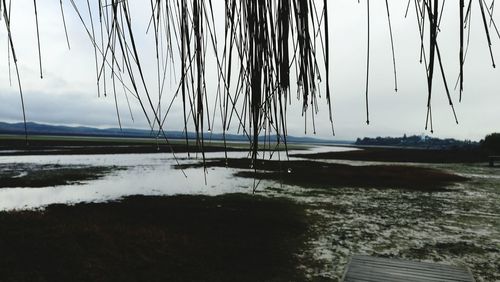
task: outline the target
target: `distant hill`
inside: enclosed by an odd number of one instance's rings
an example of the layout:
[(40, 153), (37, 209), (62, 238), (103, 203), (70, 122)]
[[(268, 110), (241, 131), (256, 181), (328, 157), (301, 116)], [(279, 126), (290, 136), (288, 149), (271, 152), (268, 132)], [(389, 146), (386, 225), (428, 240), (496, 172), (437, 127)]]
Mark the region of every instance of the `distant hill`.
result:
[[(29, 135), (73, 136), (109, 137), (134, 138), (155, 138), (157, 131), (153, 132), (149, 130), (126, 128), (121, 129), (117, 128), (112, 128), (102, 129), (82, 126), (78, 127), (55, 125), (42, 124), (33, 122), (29, 122), (26, 124)], [(309, 137), (300, 137), (288, 136), (286, 141), (294, 143), (314, 143), (337, 144), (352, 144), (352, 141), (339, 141), (325, 140)], [(25, 135), (24, 123), (10, 123), (0, 122), (0, 134), (6, 134)], [(185, 134), (181, 131), (169, 131), (165, 133), (169, 139), (185, 139)], [(226, 134), (226, 140), (231, 141), (248, 141), (248, 137), (244, 135), (230, 134)], [(214, 140), (223, 140), (223, 134), (219, 133), (204, 132), (204, 138)], [(188, 132), (188, 139), (196, 139), (196, 134), (192, 132)], [(271, 140), (276, 140), (276, 135), (271, 135)], [(264, 140), (264, 135), (258, 139)]]

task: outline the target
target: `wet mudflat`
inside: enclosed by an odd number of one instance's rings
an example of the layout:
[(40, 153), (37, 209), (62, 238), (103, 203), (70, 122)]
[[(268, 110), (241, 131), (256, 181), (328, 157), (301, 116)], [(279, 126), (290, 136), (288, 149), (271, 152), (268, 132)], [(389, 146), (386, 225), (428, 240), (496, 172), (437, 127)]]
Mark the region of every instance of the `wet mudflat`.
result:
[[(347, 161), (313, 160), (305, 165), (320, 170), (325, 166), (322, 177), (341, 178), (340, 171), (369, 170), (372, 165), (379, 166), (376, 171), (388, 166), (400, 166), (402, 170), (395, 170), (391, 177), (403, 176), (408, 171), (406, 180), (426, 177), (424, 172), (439, 172), (454, 178), (445, 182), (444, 186), (426, 188), (423, 182), (417, 190), (393, 182), (390, 187), (380, 187), (375, 180), (365, 182), (362, 186), (355, 186), (356, 173), (348, 173), (351, 183), (307, 185), (303, 182), (286, 182), (283, 177), (254, 179), (240, 176), (244, 173), (256, 173), (246, 161), (235, 161), (233, 165), (219, 162), (223, 154), (210, 154), (208, 162), (220, 163), (208, 167), (205, 174), (198, 161), (180, 156), (187, 178), (178, 170), (173, 169), (177, 162), (169, 154), (132, 154), (134, 155), (58, 156), (15, 157), (18, 163), (101, 166), (119, 165), (126, 168), (113, 171), (98, 179), (85, 181), (77, 185), (67, 185), (34, 189), (14, 188), (0, 189), (0, 208), (4, 210), (20, 210), (8, 215), (40, 217), (55, 208), (71, 214), (69, 205), (50, 206), (51, 202), (76, 204), (77, 210), (88, 207), (87, 211), (97, 207), (91, 217), (75, 216), (75, 221), (64, 217), (52, 217), (58, 220), (38, 219), (47, 230), (65, 222), (77, 229), (79, 222), (88, 227), (85, 232), (90, 232), (100, 225), (100, 215), (107, 217), (106, 207), (116, 207), (117, 202), (98, 204), (92, 203), (111, 201), (130, 195), (155, 195), (150, 199), (171, 205), (173, 200), (182, 203), (177, 212), (190, 214), (189, 207), (217, 200), (223, 195), (237, 192), (249, 194), (249, 203), (235, 202), (235, 206), (218, 203), (221, 207), (229, 206), (228, 211), (234, 210), (241, 223), (231, 222), (232, 225), (244, 224), (246, 216), (258, 215), (252, 207), (259, 208), (261, 215), (280, 214), (273, 206), (293, 215), (289, 220), (296, 218), (304, 230), (290, 237), (277, 231), (283, 241), (291, 240), (296, 243), (287, 246), (287, 266), (292, 273), (275, 276), (270, 269), (255, 280), (298, 281), (339, 281), (349, 257), (354, 254), (362, 254), (467, 266), (473, 271), (476, 281), (495, 281), (500, 279), (500, 169), (487, 167), (486, 163), (456, 164), (405, 164)], [(210, 228), (206, 226), (217, 226), (225, 215), (220, 217), (200, 217), (205, 222), (190, 226), (210, 238), (225, 238), (236, 233), (223, 228)], [(123, 206), (136, 211), (136, 215), (122, 213), (127, 217), (147, 219), (143, 224), (152, 224), (148, 218), (168, 221), (173, 212), (166, 207), (155, 210), (142, 209), (130, 204), (127, 197)], [(263, 173), (292, 174), (303, 169), (300, 159), (296, 158), (278, 169), (275, 163), (269, 162)], [(118, 249), (110, 238), (120, 238), (120, 232), (114, 231), (107, 235), (110, 246), (93, 241), (87, 244), (96, 244), (96, 252), (106, 252), (110, 247), (113, 253)], [(247, 241), (265, 256), (267, 251), (259, 249), (259, 245), (274, 244), (273, 230), (268, 237), (262, 234), (261, 241)], [(278, 220), (272, 223), (260, 218), (265, 224), (259, 227), (258, 223), (249, 225), (261, 229), (260, 233), (273, 228), (284, 230), (293, 225), (280, 226)], [(162, 257), (133, 250), (135, 255), (153, 265)], [(193, 268), (178, 268), (184, 272), (204, 272), (204, 264), (201, 258)], [(227, 265), (232, 267), (235, 261), (245, 259), (247, 251), (238, 251)], [(142, 228), (138, 222), (123, 220), (121, 228)], [(100, 264), (113, 267), (111, 260), (93, 260), (93, 268)], [(167, 195), (188, 194), (194, 204), (178, 201), (183, 197)], [(252, 204), (255, 199), (269, 201), (269, 205)], [(48, 206), (46, 211), (19, 211)], [(16, 221), (1, 224), (0, 228), (15, 226)], [(4, 157), (0, 163), (13, 163), (12, 158)], [(177, 227), (169, 227), (169, 231), (186, 226), (176, 221)], [(130, 233), (125, 233), (132, 240), (141, 240)], [(229, 245), (223, 248), (239, 248), (226, 240)], [(246, 154), (231, 155), (236, 160)], [(251, 194), (257, 182), (256, 196)], [(245, 211), (238, 212), (238, 207), (249, 208)], [(219, 246), (210, 250), (217, 254)], [(75, 242), (61, 241), (69, 246)], [(243, 241), (234, 241), (235, 245), (243, 244)], [(310, 175), (314, 182), (318, 175)], [(206, 254), (205, 260), (214, 260)], [(188, 219), (197, 222), (194, 216)], [(254, 232), (242, 227), (245, 232)], [(287, 207), (282, 205), (284, 197)], [(116, 222), (121, 223), (117, 215)]]
[(451, 186), (447, 191), (426, 192), (396, 189), (363, 189), (357, 188), (335, 189), (306, 189), (295, 186), (268, 185), (278, 195), (286, 194), (308, 205), (308, 214), (316, 220), (312, 221), (312, 230), (318, 236), (309, 243), (305, 257), (314, 257), (313, 264), (306, 268), (312, 280), (339, 281), (350, 256), (354, 254), (361, 254), (464, 266), (470, 268), (476, 281), (496, 281), (500, 279), (500, 184), (500, 175), (481, 164), (475, 165), (442, 165), (428, 166), (455, 172), (472, 180)]
[[(251, 179), (256, 176), (260, 183), (258, 189), (259, 193), (291, 198), (305, 205), (308, 214), (311, 231), (315, 236), (309, 242), (303, 257), (304, 270), (310, 280), (339, 281), (350, 256), (354, 254), (362, 254), (465, 266), (471, 269), (477, 281), (495, 281), (500, 279), (500, 194), (500, 170), (487, 167), (486, 163), (466, 164), (409, 164), (364, 162), (332, 163), (319, 159), (314, 161), (296, 160), (286, 162), (260, 161), (254, 165), (249, 160), (237, 159), (206, 161), (205, 166), (220, 169), (226, 167), (238, 170), (232, 175)], [(201, 167), (202, 163), (193, 163), (183, 167)]]

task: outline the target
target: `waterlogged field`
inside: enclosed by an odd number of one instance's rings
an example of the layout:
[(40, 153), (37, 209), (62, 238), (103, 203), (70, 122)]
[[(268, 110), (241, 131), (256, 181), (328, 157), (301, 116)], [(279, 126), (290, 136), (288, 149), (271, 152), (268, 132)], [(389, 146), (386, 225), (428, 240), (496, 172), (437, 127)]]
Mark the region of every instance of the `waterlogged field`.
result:
[[(0, 189), (0, 210), (38, 209), (53, 203), (73, 204), (81, 202), (103, 202), (131, 195), (174, 195), (178, 194), (219, 195), (230, 193), (251, 193), (257, 183), (256, 193), (269, 197), (286, 197), (305, 207), (311, 226), (305, 249), (296, 254), (300, 259), (299, 267), (311, 280), (339, 281), (351, 254), (364, 254), (468, 266), (478, 281), (500, 281), (500, 170), (490, 168), (483, 164), (418, 165), (426, 167), (442, 169), (467, 177), (469, 181), (454, 185), (443, 191), (433, 192), (410, 190), (338, 187), (334, 188), (314, 188), (282, 184), (272, 180), (255, 181), (250, 178), (240, 178), (233, 175), (241, 170), (229, 168), (208, 168), (206, 175), (201, 168), (187, 168), (182, 171), (173, 169), (178, 161), (184, 164), (198, 162), (181, 154), (177, 161), (169, 154), (136, 154), (123, 155), (12, 156), (0, 158), (1, 177), (8, 177), (15, 183), (24, 183), (12, 179), (27, 177), (27, 167), (32, 175), (39, 176), (34, 170), (50, 171), (49, 175), (57, 175), (63, 178), (70, 171), (79, 175), (73, 181), (43, 185), (33, 185), (21, 184)], [(334, 161), (354, 165), (367, 165), (376, 163), (349, 161)], [(313, 151), (346, 150), (342, 148), (323, 147)], [(209, 153), (208, 158), (224, 157), (224, 153)], [(245, 157), (245, 153), (231, 153), (230, 158)], [(284, 158), (282, 152), (279, 157)]]

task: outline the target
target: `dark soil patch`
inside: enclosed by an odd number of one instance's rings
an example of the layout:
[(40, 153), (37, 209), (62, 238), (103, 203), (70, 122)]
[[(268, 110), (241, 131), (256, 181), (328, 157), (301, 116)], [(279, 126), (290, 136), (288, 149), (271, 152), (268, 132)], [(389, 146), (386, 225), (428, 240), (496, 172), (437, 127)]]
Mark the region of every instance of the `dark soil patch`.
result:
[(20, 164), (0, 164), (0, 188), (24, 187), (36, 188), (63, 185), (74, 184), (86, 181), (98, 179), (115, 170), (124, 168), (113, 166), (97, 166), (63, 165), (44, 164), (44, 165), (25, 163)]
[(308, 227), (303, 207), (287, 200), (236, 194), (216, 197), (194, 196), (154, 197), (139, 196), (127, 198), (120, 202), (85, 204), (78, 204), (74, 206), (52, 205), (41, 211), (31, 211), (7, 213), (0, 213), (0, 276), (2, 281), (303, 281), (305, 277), (298, 268), (298, 258), (294, 255), (303, 248)]
[(291, 156), (312, 159), (329, 159), (346, 160), (367, 161), (390, 162), (402, 162), (425, 163), (468, 163), (487, 162), (488, 158), (487, 154), (479, 150), (446, 150), (424, 149), (389, 148), (363, 148), (362, 150), (339, 152), (330, 152), (311, 154), (292, 155)]
[[(354, 166), (342, 164), (335, 164), (313, 161), (265, 161), (259, 160), (255, 165), (256, 170), (251, 170), (251, 159), (217, 159), (205, 162), (207, 167), (228, 167), (247, 170), (238, 172), (234, 175), (241, 177), (273, 180), (288, 184), (302, 186), (306, 188), (320, 188), (353, 187), (382, 189), (387, 188), (394, 188), (427, 191), (442, 191), (451, 184), (468, 180), (467, 178), (436, 169), (411, 166), (395, 165), (384, 165)], [(202, 163), (175, 166), (176, 168), (203, 167)]]
[(439, 242), (435, 244), (426, 244), (420, 248), (410, 248), (411, 255), (417, 258), (424, 258), (433, 252), (442, 255), (456, 256), (471, 255), (482, 255), (487, 252), (499, 252), (498, 250), (492, 249), (484, 249), (472, 243), (466, 242)]

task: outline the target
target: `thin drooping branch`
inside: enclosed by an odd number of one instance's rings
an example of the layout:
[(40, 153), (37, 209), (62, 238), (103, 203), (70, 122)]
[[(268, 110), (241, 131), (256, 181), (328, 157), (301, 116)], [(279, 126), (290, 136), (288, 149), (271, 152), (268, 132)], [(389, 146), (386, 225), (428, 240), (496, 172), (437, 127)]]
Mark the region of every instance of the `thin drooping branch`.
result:
[(43, 79), (42, 60), (41, 50), (40, 37), (39, 27), (38, 18), (37, 4), (36, 0), (33, 0), (34, 4), (35, 21), (36, 25), (37, 40), (38, 48), (39, 64), (40, 78)]
[(429, 18), (430, 30), (429, 37), (430, 35), (429, 46), (429, 54), (428, 77), (428, 90), (427, 109), (426, 130), (428, 127), (429, 120), (431, 124), (431, 133), (433, 133), (432, 120), (432, 111), (431, 104), (433, 83), (434, 73), (435, 51), (436, 53), (437, 35), (438, 29), (437, 25), (438, 21), (438, 6), (439, 8), (438, 0), (429, 0), (429, 3), (425, 2), (427, 0), (424, 0)]
[(369, 110), (369, 101), (368, 97), (369, 93), (369, 86), (370, 64), (370, 1), (368, 0), (366, 1), (367, 9), (367, 45), (366, 66), (366, 73), (365, 94), (366, 116), (366, 123), (368, 124), (370, 123)]
[[(18, 61), (13, 42), (10, 21), (10, 4), (9, 6), (9, 12), (7, 12), (7, 9), (3, 9), (4, 20), (8, 35), (8, 39), (12, 56), (14, 62), (16, 73), (18, 83), (18, 87), (20, 96), (22, 110), (23, 118), (25, 133), (25, 141), (28, 145), (28, 134), (26, 114), (24, 98), (22, 87), (21, 79), (19, 70)], [(7, 7), (5, 0), (1, 0), (3, 3), (3, 7)]]
[(64, 11), (63, 4), (62, 0), (60, 0), (60, 7), (62, 19), (65, 33), (66, 41), (67, 41), (68, 49), (71, 49), (68, 33), (66, 23)]
[(393, 63), (394, 77), (395, 92), (399, 91), (398, 90), (398, 84), (396, 62), (395, 50), (394, 45), (394, 41), (392, 27), (390, 13), (389, 5), (388, 0), (386, 0), (386, 6), (388, 21), (390, 37), (392, 54)]
[(492, 44), (489, 32), (489, 30), (486, 17), (482, 0), (478, 0), (482, 17), (484, 27), (487, 39), (488, 46), (492, 63), (493, 68), (497, 67), (496, 66), (493, 54), (492, 48)]
[(329, 29), (328, 24), (329, 26), (328, 7), (328, 0), (324, 0), (324, 21), (325, 43), (325, 55), (326, 77), (326, 97), (329, 109), (329, 119), (331, 124), (332, 130), (332, 134), (335, 135), (332, 110), (332, 102), (330, 88), (330, 44)]
[(464, 73), (463, 75), (464, 57), (464, 23), (465, 25), (464, 18), (464, 11), (465, 5), (464, 0), (459, 0), (459, 6), (460, 12), (459, 16), (460, 24), (460, 39), (459, 60), (460, 66), (459, 79), (460, 81), (459, 98), (460, 103), (462, 99), (463, 87), (463, 81)]
[[(96, 44), (93, 44), (94, 52), (95, 63), (95, 67), (97, 79), (97, 91), (98, 97), (100, 97), (100, 93), (99, 76), (99, 66), (98, 61), (97, 48)], [(92, 9), (90, 4), (90, 0), (87, 0), (87, 4), (90, 21), (91, 30), (92, 34), (93, 41), (95, 42), (96, 40), (93, 17), (92, 13)], [(71, 0), (72, 2), (74, 1), (72, 0)], [(75, 5), (74, 5), (75, 7), (77, 6)]]

